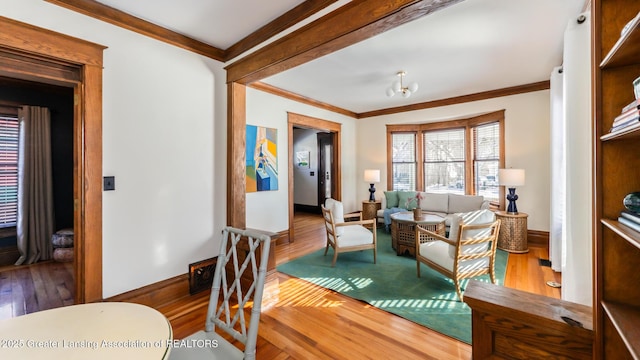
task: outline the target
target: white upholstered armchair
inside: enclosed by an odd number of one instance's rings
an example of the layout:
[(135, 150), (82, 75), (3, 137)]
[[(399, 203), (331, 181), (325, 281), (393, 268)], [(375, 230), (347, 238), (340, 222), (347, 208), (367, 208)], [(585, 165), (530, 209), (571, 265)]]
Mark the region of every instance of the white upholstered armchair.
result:
[[(338, 254), (344, 252), (373, 249), (373, 262), (376, 263), (377, 248), (376, 247), (376, 219), (364, 220), (360, 220), (345, 222), (345, 217), (342, 202), (329, 198), (322, 207), (322, 211), (325, 223), (325, 227), (327, 235), (327, 242), (325, 250), (325, 255), (327, 254), (329, 247), (333, 248), (334, 254), (331, 266), (335, 266)], [(371, 229), (366, 228), (364, 225), (370, 225)]]

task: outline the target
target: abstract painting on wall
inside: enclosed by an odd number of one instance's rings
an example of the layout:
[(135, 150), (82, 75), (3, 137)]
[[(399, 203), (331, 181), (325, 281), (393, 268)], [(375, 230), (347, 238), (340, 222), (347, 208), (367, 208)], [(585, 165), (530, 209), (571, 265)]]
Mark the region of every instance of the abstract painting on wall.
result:
[(277, 129), (251, 125), (246, 125), (246, 192), (278, 190), (277, 144)]

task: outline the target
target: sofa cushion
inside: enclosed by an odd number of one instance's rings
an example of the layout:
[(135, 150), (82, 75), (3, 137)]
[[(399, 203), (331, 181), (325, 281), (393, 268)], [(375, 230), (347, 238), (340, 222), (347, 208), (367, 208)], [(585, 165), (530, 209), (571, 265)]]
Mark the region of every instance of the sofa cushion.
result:
[(438, 265), (450, 271), (453, 271), (453, 258), (449, 254), (451, 249), (455, 249), (454, 247), (443, 241), (427, 241), (427, 242), (420, 244), (418, 251), (423, 256), (427, 258)]
[(484, 197), (482, 196), (461, 195), (453, 194), (449, 194), (449, 204), (448, 213), (459, 213), (475, 211), (480, 209), (484, 201)]
[(416, 196), (416, 192), (414, 191), (398, 191), (398, 207), (407, 209), (408, 210), (413, 210), (417, 205)]
[(398, 207), (399, 204), (398, 195), (397, 191), (384, 191), (385, 198), (386, 204), (386, 208), (389, 208)]
[(347, 226), (340, 227), (344, 232), (343, 236), (339, 236), (339, 246), (342, 247), (359, 246), (373, 243), (373, 236), (372, 232), (363, 226), (359, 225), (353, 225)]
[(442, 194), (438, 193), (432, 193), (422, 192), (421, 209), (431, 212), (449, 213), (448, 209), (449, 207), (449, 195), (445, 193)]

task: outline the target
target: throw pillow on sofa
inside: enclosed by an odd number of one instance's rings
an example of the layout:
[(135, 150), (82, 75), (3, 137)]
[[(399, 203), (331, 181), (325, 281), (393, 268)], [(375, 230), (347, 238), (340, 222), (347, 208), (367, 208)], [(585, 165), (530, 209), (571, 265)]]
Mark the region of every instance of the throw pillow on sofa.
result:
[(396, 191), (384, 191), (385, 198), (386, 202), (386, 208), (391, 208), (398, 207), (399, 203), (398, 196), (398, 192)]
[(417, 207), (416, 192), (414, 191), (398, 191), (398, 207), (407, 209), (408, 210), (412, 210), (416, 208)]

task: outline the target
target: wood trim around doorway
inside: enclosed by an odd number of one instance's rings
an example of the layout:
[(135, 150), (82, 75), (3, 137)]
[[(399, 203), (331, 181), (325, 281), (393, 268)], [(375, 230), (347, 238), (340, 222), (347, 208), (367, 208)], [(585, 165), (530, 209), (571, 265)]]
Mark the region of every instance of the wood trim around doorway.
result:
[[(0, 57), (7, 53), (25, 63), (34, 61), (40, 66), (11, 66), (9, 62), (0, 62), (0, 75), (15, 78), (38, 82), (50, 83), (74, 88), (74, 233), (76, 294), (75, 303), (102, 301), (102, 93), (102, 80), (103, 52), (106, 47), (0, 16), (0, 26), (3, 30), (0, 39)], [(78, 80), (69, 76), (69, 68), (79, 75)], [(57, 65), (61, 71), (49, 71)], [(46, 68), (40, 65), (47, 63)]]
[(288, 162), (288, 182), (291, 186), (288, 186), (288, 211), (289, 223), (288, 238), (289, 242), (294, 242), (295, 238), (294, 229), (294, 193), (293, 186), (294, 182), (293, 175), (294, 170), (293, 151), (293, 131), (294, 127), (299, 127), (312, 129), (325, 130), (335, 134), (334, 147), (334, 163), (337, 170), (333, 177), (336, 184), (336, 196), (337, 200), (341, 200), (342, 189), (341, 170), (341, 124), (330, 121), (299, 114), (288, 112), (288, 153), (290, 154)]

